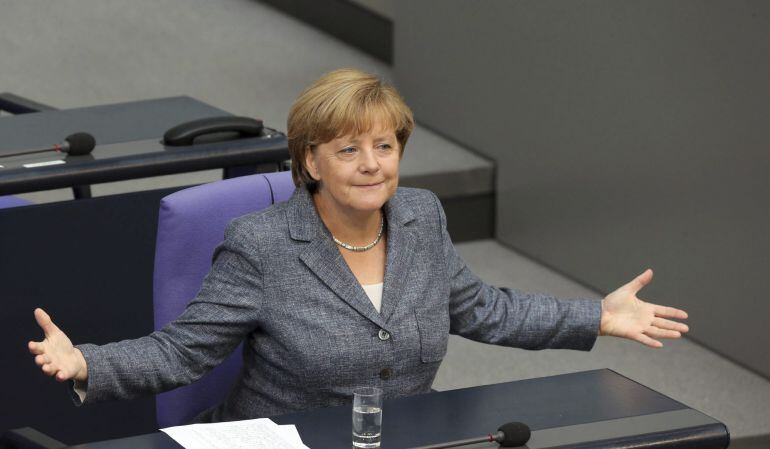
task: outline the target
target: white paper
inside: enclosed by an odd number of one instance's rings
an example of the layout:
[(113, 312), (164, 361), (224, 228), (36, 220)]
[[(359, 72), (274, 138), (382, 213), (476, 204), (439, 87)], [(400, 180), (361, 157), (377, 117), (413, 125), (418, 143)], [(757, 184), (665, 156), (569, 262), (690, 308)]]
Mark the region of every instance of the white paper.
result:
[(281, 433), (281, 436), (288, 441), (292, 442), (300, 447), (305, 447), (302, 441), (298, 431), (296, 430), (296, 426), (292, 425), (277, 425), (278, 429)]
[(294, 425), (279, 426), (267, 418), (250, 420), (205, 424), (197, 424), (160, 429), (181, 445), (187, 449), (308, 449), (302, 442)]

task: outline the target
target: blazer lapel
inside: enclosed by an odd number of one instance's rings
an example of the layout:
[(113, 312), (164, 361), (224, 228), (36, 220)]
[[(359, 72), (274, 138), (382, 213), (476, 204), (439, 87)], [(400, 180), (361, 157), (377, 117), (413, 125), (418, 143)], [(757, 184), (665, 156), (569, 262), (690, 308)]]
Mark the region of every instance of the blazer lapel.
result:
[(413, 231), (408, 225), (414, 218), (413, 212), (409, 205), (404, 203), (398, 193), (385, 205), (385, 210), (388, 227), (388, 235), (387, 252), (381, 311), (382, 318), (387, 322), (403, 299), (403, 294), (410, 271), (414, 269), (412, 265), (412, 260), (419, 242)]
[(290, 206), (287, 211), (287, 216), (290, 234), (293, 239), (311, 242), (300, 255), (300, 259), (323, 283), (345, 302), (361, 314), (383, 328), (386, 322), (383, 317), (374, 307), (333, 242), (331, 235), (318, 216), (310, 193), (304, 188), (298, 188), (290, 200)]
[(383, 317), (378, 313), (355, 277), (352, 273), (336, 247), (332, 247), (322, 239), (316, 239), (309, 246), (307, 250), (300, 255), (301, 260), (338, 296), (361, 314), (381, 327), (386, 323)]

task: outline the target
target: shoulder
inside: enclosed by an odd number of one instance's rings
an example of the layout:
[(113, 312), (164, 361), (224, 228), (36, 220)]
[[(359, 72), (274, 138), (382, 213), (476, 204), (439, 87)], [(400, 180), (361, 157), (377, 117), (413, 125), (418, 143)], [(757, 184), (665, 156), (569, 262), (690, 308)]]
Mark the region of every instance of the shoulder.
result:
[(444, 213), (439, 199), (432, 191), (418, 188), (399, 187), (391, 202), (393, 209), (401, 216), (409, 217), (430, 225), (441, 225), (444, 220)]
[(431, 191), (426, 189), (406, 187), (398, 187), (393, 199), (398, 199), (401, 203), (402, 206), (409, 207), (424, 207), (435, 203), (437, 199), (436, 195)]
[(288, 233), (286, 215), (286, 202), (275, 204), (262, 210), (253, 212), (233, 219), (228, 225), (225, 231), (224, 239), (227, 246), (251, 253), (255, 253), (260, 247), (264, 248), (265, 243), (273, 241), (282, 241), (288, 238)]

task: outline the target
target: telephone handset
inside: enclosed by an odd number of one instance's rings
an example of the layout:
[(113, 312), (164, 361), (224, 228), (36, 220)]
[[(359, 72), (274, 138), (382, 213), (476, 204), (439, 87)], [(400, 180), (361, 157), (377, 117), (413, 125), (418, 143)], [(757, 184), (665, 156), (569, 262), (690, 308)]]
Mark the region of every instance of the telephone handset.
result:
[(261, 136), (263, 131), (263, 124), (261, 120), (248, 117), (234, 116), (218, 116), (189, 121), (173, 127), (165, 132), (162, 143), (168, 146), (191, 146), (198, 137), (199, 143), (203, 140), (207, 142), (229, 140), (241, 137), (254, 137)]

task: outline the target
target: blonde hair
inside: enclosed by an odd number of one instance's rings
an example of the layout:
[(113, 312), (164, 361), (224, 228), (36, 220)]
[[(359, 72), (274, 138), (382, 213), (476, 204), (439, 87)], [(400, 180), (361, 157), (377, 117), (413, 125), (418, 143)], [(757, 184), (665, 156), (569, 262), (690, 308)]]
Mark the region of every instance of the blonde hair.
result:
[(307, 153), (315, 146), (346, 135), (357, 135), (371, 131), (376, 122), (394, 131), (402, 154), (408, 139), (414, 127), (414, 121), (412, 112), (395, 88), (384, 83), (375, 76), (356, 69), (340, 69), (325, 74), (302, 92), (291, 108), (287, 122), (288, 146), (292, 164), (292, 176), (296, 187), (306, 185), (312, 193), (317, 187), (317, 183), (310, 175), (305, 164)]

